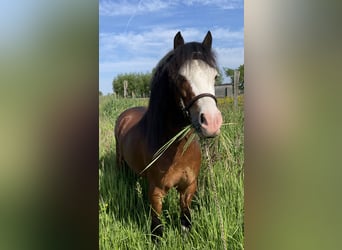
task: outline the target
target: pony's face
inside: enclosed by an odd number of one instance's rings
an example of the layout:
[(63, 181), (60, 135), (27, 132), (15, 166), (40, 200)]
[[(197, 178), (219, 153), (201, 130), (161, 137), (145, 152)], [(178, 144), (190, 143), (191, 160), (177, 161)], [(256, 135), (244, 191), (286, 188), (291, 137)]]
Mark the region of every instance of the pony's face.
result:
[[(193, 59), (186, 62), (180, 69), (179, 74), (185, 78), (185, 84), (189, 85), (188, 91), (192, 93), (187, 93), (186, 95), (192, 98), (202, 94), (208, 94), (215, 95), (215, 80), (218, 74), (217, 70), (206, 63), (202, 60), (198, 59)], [(205, 137), (213, 137), (219, 134), (222, 123), (222, 116), (220, 111), (218, 110), (215, 99), (209, 96), (205, 96), (200, 98), (189, 108), (189, 112), (191, 117), (191, 121), (193, 125), (200, 134)]]

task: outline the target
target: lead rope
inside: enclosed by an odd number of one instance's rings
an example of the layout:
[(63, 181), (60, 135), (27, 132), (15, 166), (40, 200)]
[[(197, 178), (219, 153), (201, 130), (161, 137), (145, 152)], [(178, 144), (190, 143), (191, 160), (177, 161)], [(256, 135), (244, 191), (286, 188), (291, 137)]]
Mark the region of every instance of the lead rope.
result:
[(215, 186), (213, 171), (212, 160), (209, 153), (209, 148), (208, 143), (205, 143), (205, 151), (208, 162), (209, 169), (211, 180), (213, 187), (214, 197), (217, 210), (219, 215), (219, 219), (221, 231), (221, 239), (223, 243), (224, 250), (227, 250), (227, 246), (224, 235), (225, 235), (223, 221), (222, 213), (219, 205), (217, 191), (216, 184)]

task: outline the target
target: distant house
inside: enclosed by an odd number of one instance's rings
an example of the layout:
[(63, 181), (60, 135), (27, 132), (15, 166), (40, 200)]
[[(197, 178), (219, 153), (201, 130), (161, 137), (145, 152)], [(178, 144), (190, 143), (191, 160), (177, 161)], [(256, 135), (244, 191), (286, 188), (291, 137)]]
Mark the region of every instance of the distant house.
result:
[(217, 85), (215, 87), (215, 95), (216, 97), (220, 97), (233, 96), (233, 87), (232, 83), (223, 83), (225, 84)]
[[(233, 84), (231, 83), (223, 83), (223, 84), (215, 86), (215, 96), (218, 97), (232, 97), (233, 95)], [(239, 94), (240, 94), (244, 92), (239, 89)]]

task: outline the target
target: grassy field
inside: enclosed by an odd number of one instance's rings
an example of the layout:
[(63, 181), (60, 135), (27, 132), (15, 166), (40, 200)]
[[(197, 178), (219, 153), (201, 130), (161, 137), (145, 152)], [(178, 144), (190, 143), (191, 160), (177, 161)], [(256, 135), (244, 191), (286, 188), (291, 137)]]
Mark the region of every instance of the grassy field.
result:
[(224, 123), (221, 130), (221, 134), (217, 138), (203, 141), (203, 148), (208, 147), (210, 163), (203, 149), (203, 159), (198, 182), (198, 191), (192, 203), (192, 219), (193, 225), (190, 233), (185, 238), (180, 229), (179, 214), (179, 197), (176, 190), (171, 189), (163, 204), (163, 211), (164, 235), (157, 247), (150, 242), (150, 211), (147, 196), (147, 183), (144, 179), (136, 177), (129, 171), (117, 171), (115, 164), (115, 142), (113, 133), (116, 117), (124, 110), (129, 107), (141, 105), (147, 105), (147, 99), (116, 99), (112, 96), (104, 96), (100, 98), (99, 111), (99, 126), (100, 130), (99, 155), (99, 241), (100, 249), (183, 249), (224, 249), (224, 244), (229, 249), (243, 249), (244, 231), (243, 227), (244, 201), (243, 182), (244, 178), (243, 169), (244, 158), (243, 109), (243, 98), (239, 98), (239, 107), (235, 112), (230, 98), (218, 99), (218, 105), (223, 115)]

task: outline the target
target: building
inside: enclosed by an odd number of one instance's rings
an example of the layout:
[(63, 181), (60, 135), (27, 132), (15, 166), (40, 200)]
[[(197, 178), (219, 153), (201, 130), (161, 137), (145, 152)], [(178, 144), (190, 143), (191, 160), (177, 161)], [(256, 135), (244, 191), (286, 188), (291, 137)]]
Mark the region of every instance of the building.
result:
[[(223, 84), (215, 86), (215, 96), (218, 97), (233, 97), (233, 84), (231, 83), (223, 83)], [(239, 94), (242, 94), (243, 92), (244, 91), (239, 89)]]

